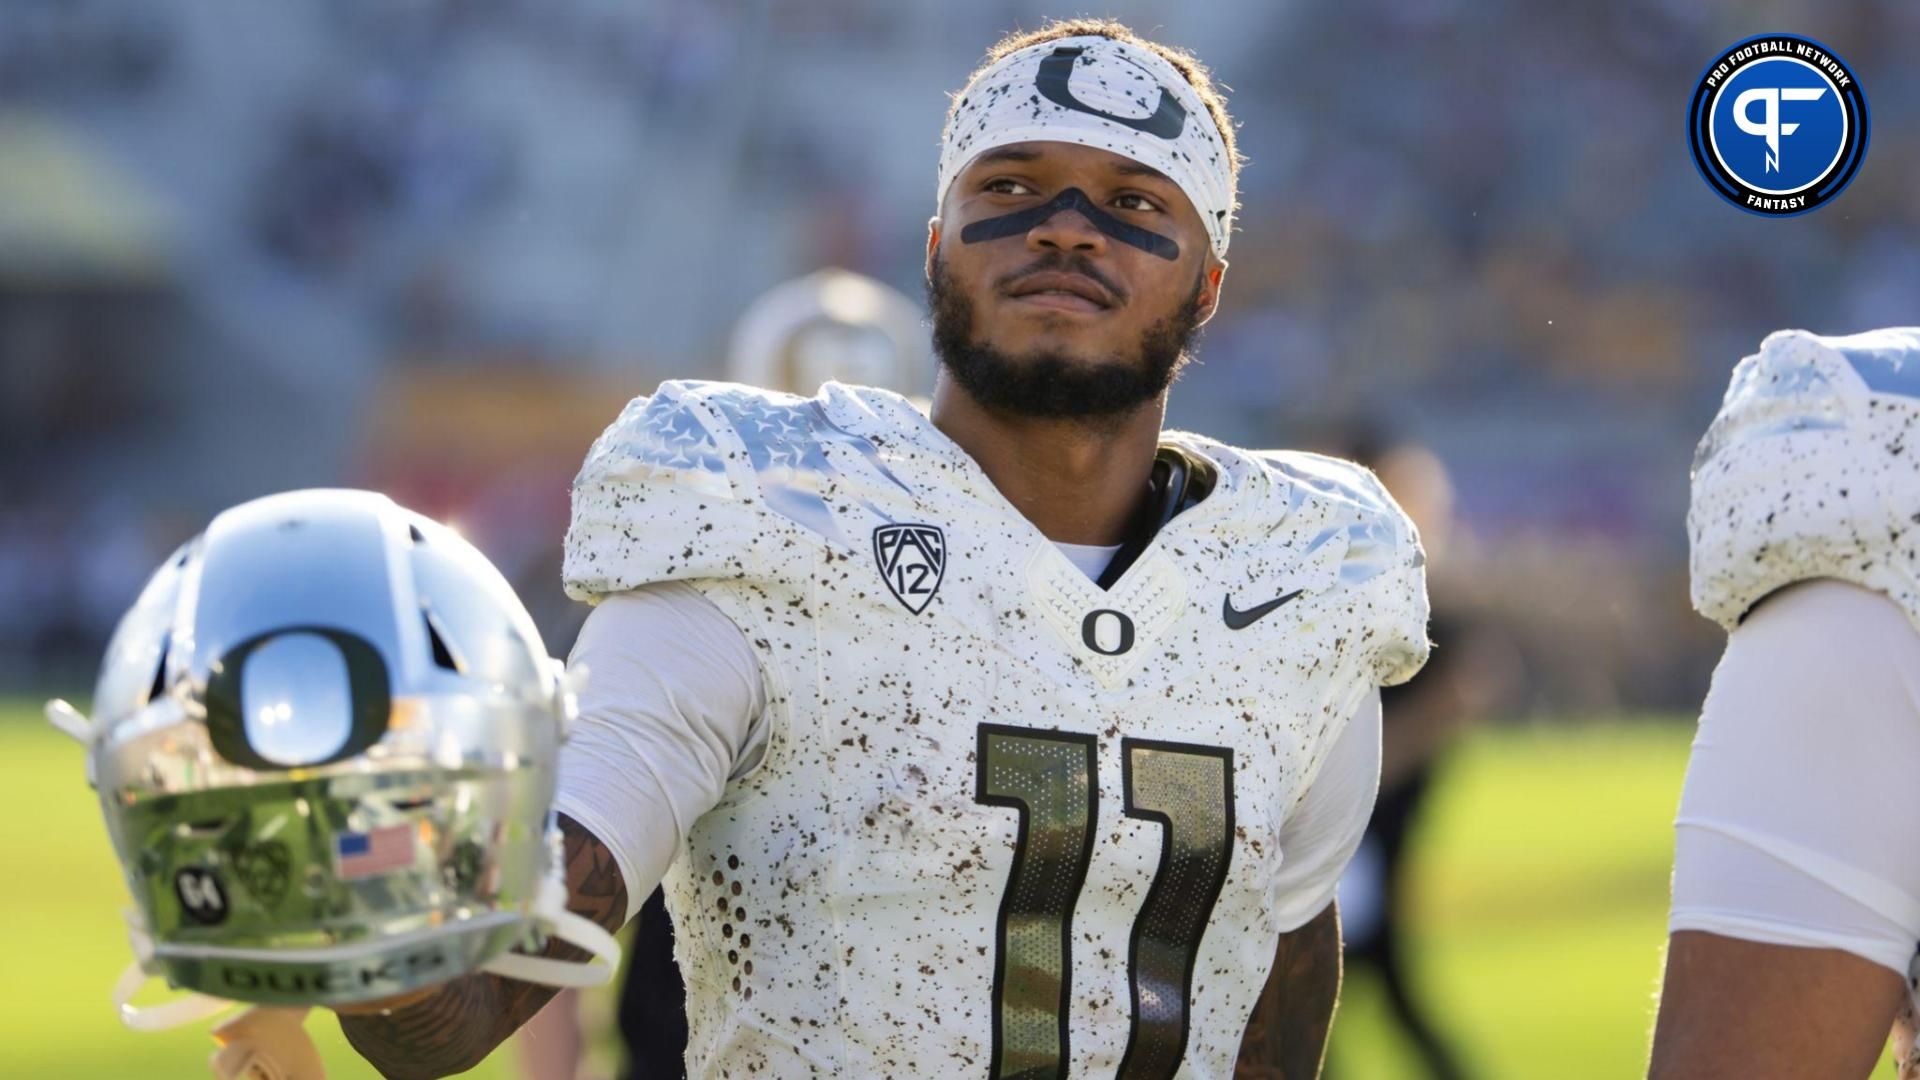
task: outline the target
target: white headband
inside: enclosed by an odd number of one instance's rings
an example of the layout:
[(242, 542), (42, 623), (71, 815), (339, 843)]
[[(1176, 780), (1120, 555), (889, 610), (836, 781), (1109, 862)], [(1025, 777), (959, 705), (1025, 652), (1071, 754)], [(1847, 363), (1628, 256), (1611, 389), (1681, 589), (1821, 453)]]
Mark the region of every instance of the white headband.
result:
[(1026, 141), (1062, 141), (1109, 150), (1162, 171), (1185, 193), (1203, 219), (1214, 254), (1224, 261), (1231, 231), (1235, 189), (1229, 153), (1211, 115), (1185, 78), (1160, 54), (1103, 36), (1089, 35), (1052, 40), (1012, 53), (982, 72), (965, 88), (943, 134), (936, 198), (937, 207), (960, 171), (980, 153), (999, 146)]

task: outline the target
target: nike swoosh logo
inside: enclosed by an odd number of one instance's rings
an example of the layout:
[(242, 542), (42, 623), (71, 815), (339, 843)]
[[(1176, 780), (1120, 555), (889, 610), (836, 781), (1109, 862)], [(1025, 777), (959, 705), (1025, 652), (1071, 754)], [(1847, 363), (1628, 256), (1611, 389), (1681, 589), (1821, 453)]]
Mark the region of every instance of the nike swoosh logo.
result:
[(1226, 624), (1232, 630), (1243, 629), (1302, 594), (1305, 589), (1297, 589), (1274, 599), (1245, 610), (1236, 610), (1232, 605), (1230, 596), (1223, 599), (1222, 615)]

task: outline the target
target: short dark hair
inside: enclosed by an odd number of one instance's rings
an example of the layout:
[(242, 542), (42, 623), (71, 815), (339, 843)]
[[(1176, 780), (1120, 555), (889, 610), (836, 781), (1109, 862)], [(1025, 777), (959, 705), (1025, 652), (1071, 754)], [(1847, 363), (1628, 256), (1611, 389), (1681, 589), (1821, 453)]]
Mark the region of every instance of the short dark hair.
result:
[(1189, 83), (1208, 111), (1221, 136), (1230, 166), (1231, 175), (1237, 180), (1242, 160), (1236, 145), (1234, 125), (1227, 109), (1221, 86), (1215, 84), (1206, 66), (1191, 53), (1183, 49), (1143, 38), (1123, 23), (1112, 19), (1082, 17), (1053, 20), (1035, 30), (1010, 32), (989, 49), (984, 60), (962, 84), (963, 90), (954, 94), (947, 118), (950, 123), (966, 87), (983, 72), (1009, 55), (1037, 44), (1069, 37), (1100, 36), (1151, 50), (1168, 61)]

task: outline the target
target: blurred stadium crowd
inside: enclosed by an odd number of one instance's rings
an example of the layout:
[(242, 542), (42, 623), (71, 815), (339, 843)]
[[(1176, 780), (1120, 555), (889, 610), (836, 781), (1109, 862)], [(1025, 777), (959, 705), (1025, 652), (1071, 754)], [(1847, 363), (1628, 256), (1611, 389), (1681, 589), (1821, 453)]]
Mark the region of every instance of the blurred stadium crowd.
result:
[[(155, 562), (221, 506), (270, 490), (325, 484), (371, 485), (460, 526), (515, 579), (559, 651), (578, 616), (559, 594), (557, 563), (572, 469), (622, 402), (666, 377), (718, 375), (732, 320), (759, 293), (824, 265), (863, 271), (917, 297), (944, 98), (1002, 31), (1081, 11), (1016, 0), (957, 5), (876, 0), (353, 0), (294, 3), (8, 0), (0, 24), (0, 688), (64, 686), (88, 677), (110, 624)], [(1228, 85), (1248, 164), (1226, 301), (1173, 399), (1170, 422), (1245, 444), (1335, 449), (1418, 440), (1450, 467), (1460, 528), (1432, 579), (1439, 601), (1502, 627), (1517, 690), (1501, 712), (1567, 714), (1697, 703), (1719, 636), (1686, 610), (1684, 521), (1687, 463), (1735, 360), (1782, 325), (1836, 333), (1909, 320), (1920, 283), (1920, 197), (1914, 193), (1920, 7), (1898, 0), (1532, 5), (1515, 0), (1111, 4), (1100, 11), (1198, 53)], [(1694, 79), (1719, 46), (1773, 28), (1826, 40), (1860, 72), (1877, 128), (1862, 176), (1832, 208), (1790, 221), (1745, 216), (1712, 196), (1689, 162), (1682, 120)]]

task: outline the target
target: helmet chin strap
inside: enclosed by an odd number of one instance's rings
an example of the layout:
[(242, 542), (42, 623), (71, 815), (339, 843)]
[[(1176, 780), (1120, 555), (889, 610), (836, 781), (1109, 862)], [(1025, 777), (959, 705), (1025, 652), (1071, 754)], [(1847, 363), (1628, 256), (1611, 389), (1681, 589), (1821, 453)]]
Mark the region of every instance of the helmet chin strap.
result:
[(134, 1006), (131, 1000), (152, 976), (147, 969), (153, 958), (153, 944), (136, 909), (126, 909), (130, 941), (136, 956), (121, 973), (114, 986), (112, 1000), (123, 1024), (133, 1030), (150, 1032), (172, 1029), (214, 1016), (239, 1003), (190, 991), (160, 1004), (149, 1006)]
[(83, 745), (90, 744), (93, 733), (91, 721), (63, 699), (53, 699), (45, 703), (45, 716), (51, 725)]
[(151, 977), (137, 961), (129, 963), (115, 984), (112, 999), (124, 1025), (133, 1030), (147, 1032), (162, 1031), (190, 1024), (216, 1015), (234, 1007), (240, 1003), (195, 993), (187, 993), (164, 1003), (148, 1006), (134, 1006), (130, 1000)]
[(587, 987), (604, 985), (612, 979), (618, 967), (620, 948), (614, 936), (588, 919), (566, 909), (566, 887), (554, 876), (543, 881), (531, 915), (549, 935), (591, 953), (588, 961), (575, 962), (508, 952), (495, 957), (483, 965), (480, 970), (512, 979), (557, 987)]

